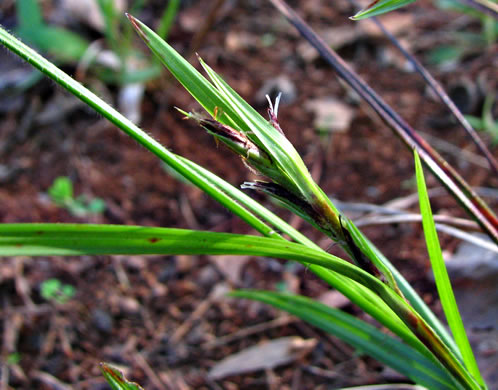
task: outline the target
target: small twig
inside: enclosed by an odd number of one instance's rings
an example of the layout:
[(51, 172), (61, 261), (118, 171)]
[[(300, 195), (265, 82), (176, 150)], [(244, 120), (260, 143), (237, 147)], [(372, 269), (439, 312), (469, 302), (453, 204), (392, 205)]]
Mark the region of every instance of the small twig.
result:
[(114, 270), (119, 283), (124, 290), (128, 290), (129, 289), (131, 285), (129, 279), (125, 270), (122, 264), (122, 256), (111, 256), (112, 261)]
[(134, 358), (136, 362), (142, 369), (153, 384), (156, 387), (160, 390), (169, 390), (170, 388), (159, 378), (146, 360), (140, 352), (138, 352), (134, 354)]
[(74, 354), (73, 353), (71, 345), (68, 334), (67, 335), (65, 323), (67, 321), (62, 317), (57, 317), (56, 319), (57, 323), (57, 327), (58, 337), (61, 344), (62, 351), (64, 352), (65, 356), (71, 359), (72, 359)]
[(45, 384), (48, 388), (56, 390), (71, 390), (71, 386), (61, 381), (52, 375), (48, 373), (40, 371), (36, 371), (32, 374), (33, 378), (34, 378)]
[(9, 388), (8, 381), (9, 383), (9, 370), (7, 364), (2, 364), (1, 367), (1, 371), (0, 386), (0, 390), (8, 390)]
[(232, 342), (236, 340), (242, 339), (252, 335), (266, 331), (266, 330), (283, 326), (284, 326), (300, 320), (296, 317), (286, 316), (282, 316), (270, 321), (252, 326), (244, 328), (234, 333), (223, 336), (211, 341), (205, 343), (201, 346), (202, 350), (217, 348)]
[(24, 276), (24, 258), (19, 257), (14, 259), (15, 265), (15, 271), (16, 275), (15, 280), (16, 291), (21, 297), (24, 303), (28, 307), (34, 307), (34, 304), (30, 296), (31, 287), (28, 281)]
[(292, 379), (291, 390), (297, 390), (301, 389), (302, 375), (302, 371), (300, 367), (298, 366), (296, 370), (294, 371)]
[(1, 354), (6, 355), (15, 352), (17, 349), (17, 342), (20, 330), (23, 324), (23, 316), (18, 313), (11, 316), (5, 316), (4, 321), (3, 344)]
[[(460, 239), (471, 243), (493, 252), (498, 253), (498, 248), (493, 243), (475, 236), (455, 227), (440, 223), (435, 224), (437, 230)], [(404, 214), (400, 215), (383, 217), (372, 217), (354, 222), (358, 227), (370, 225), (400, 223), (419, 222), (423, 221), (421, 215), (415, 214)], [(470, 223), (471, 221), (463, 220)], [(445, 218), (437, 218), (441, 220)], [(451, 222), (455, 222), (454, 218)], [(437, 216), (440, 217), (447, 217), (445, 216)]]
[(307, 372), (320, 377), (333, 380), (333, 379), (337, 379), (338, 377), (342, 377), (342, 374), (336, 371), (333, 371), (314, 366), (307, 366), (303, 368), (306, 372)]
[(49, 328), (47, 333), (44, 338), (44, 341), (39, 354), (38, 358), (41, 362), (47, 356), (53, 352), (55, 345), (57, 337), (57, 333), (56, 318), (57, 314), (53, 314), (51, 319)]
[(461, 230), (448, 225), (440, 224), (436, 223), (436, 228), (437, 230), (453, 236), (465, 241), (469, 242), (477, 246), (479, 246), (493, 252), (498, 253), (498, 249), (496, 245), (489, 241), (483, 239), (477, 236), (469, 234)]
[(278, 377), (272, 369), (268, 368), (269, 369), (265, 369), (265, 373), (267, 384), (267, 388), (270, 390), (275, 390), (280, 387), (279, 386), (280, 381)]
[(189, 228), (198, 230), (202, 228), (201, 227), (196, 218), (190, 201), (188, 196), (183, 192), (182, 192), (178, 201), (180, 208), (181, 213)]
[(489, 168), (489, 162), (486, 158), (467, 150), (458, 147), (451, 143), (427, 133), (419, 131), (419, 133), (432, 144), (436, 146), (440, 150), (456, 157), (461, 158), (475, 165), (485, 168)]
[[(385, 207), (399, 209), (406, 209), (419, 202), (419, 197), (418, 193), (412, 193), (412, 194), (391, 200), (387, 202), (383, 205)], [(434, 197), (441, 196), (447, 193), (443, 187), (437, 187), (428, 190), (428, 195), (431, 199)]]
[[(397, 215), (383, 216), (371, 216), (355, 220), (355, 224), (359, 227), (363, 226), (383, 224), (403, 223), (410, 222), (421, 222), (422, 219), (420, 214), (408, 213), (401, 213)], [(473, 221), (470, 220), (443, 215), (434, 215), (435, 222), (444, 223), (442, 224), (457, 226), (461, 228), (476, 230), (479, 226)]]
[(190, 330), (194, 323), (202, 317), (207, 311), (214, 302), (219, 299), (219, 297), (229, 290), (225, 285), (218, 285), (213, 288), (207, 299), (203, 300), (184, 322), (177, 328), (169, 340), (169, 344), (173, 345), (177, 344)]

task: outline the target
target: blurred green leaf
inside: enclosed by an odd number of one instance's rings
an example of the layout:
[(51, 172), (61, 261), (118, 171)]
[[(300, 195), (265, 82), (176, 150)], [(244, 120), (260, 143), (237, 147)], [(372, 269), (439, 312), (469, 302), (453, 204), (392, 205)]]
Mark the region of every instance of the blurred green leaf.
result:
[(373, 2), (350, 18), (353, 20), (358, 20), (382, 14), (392, 11), (405, 6), (417, 0), (374, 0)]
[(179, 6), (180, 4), (180, 0), (169, 0), (167, 6), (164, 11), (160, 20), (160, 23), (157, 29), (157, 34), (166, 41), (174, 21), (177, 15)]
[(62, 304), (67, 302), (69, 300), (74, 296), (76, 291), (74, 287), (67, 284), (63, 284), (60, 280), (53, 278), (45, 280), (41, 283), (40, 288), (40, 293), (42, 297), (48, 301), (51, 301)]
[(64, 177), (59, 177), (55, 179), (52, 185), (48, 190), (48, 194), (54, 203), (59, 206), (64, 206), (73, 200), (73, 185), (71, 181), (68, 177), (62, 176)]
[(442, 65), (449, 62), (453, 62), (457, 61), (461, 58), (465, 51), (465, 49), (461, 47), (454, 45), (441, 45), (429, 51), (428, 56), (428, 62), (429, 62), (435, 65)]
[(44, 26), (37, 29), (20, 30), (19, 34), (36, 46), (42, 51), (51, 55), (58, 61), (63, 62), (76, 62), (81, 59), (81, 58), (87, 50), (89, 45), (89, 42), (78, 35), (68, 30), (58, 27)]
[(43, 19), (40, 7), (37, 0), (17, 0), (16, 7), (18, 23), (21, 29), (31, 28), (35, 29), (43, 24)]
[(120, 371), (106, 363), (101, 363), (100, 366), (102, 372), (109, 385), (111, 386), (112, 390), (143, 390), (143, 388), (136, 383), (128, 381)]
[(90, 213), (97, 214), (104, 212), (106, 208), (105, 200), (99, 198), (95, 198), (89, 201), (85, 195), (78, 196), (75, 200), (73, 190), (73, 185), (71, 181), (68, 177), (58, 177), (47, 191), (51, 199), (57, 206), (65, 208), (74, 216), (82, 217)]
[(473, 127), (480, 131), (484, 131), (491, 137), (491, 141), (494, 145), (498, 144), (498, 120), (495, 120), (493, 116), (493, 108), (495, 97), (493, 93), (491, 93), (486, 96), (483, 107), (482, 112), (481, 118), (476, 117), (472, 116), (465, 116), (469, 121)]
[(143, 68), (134, 70), (123, 70), (119, 72), (108, 68), (104, 68), (96, 67), (95, 71), (101, 80), (107, 83), (114, 84), (121, 84), (121, 85), (137, 83), (144, 83), (148, 81), (152, 80), (160, 76), (163, 69), (160, 64), (154, 63)]
[(19, 363), (21, 359), (21, 354), (17, 352), (15, 352), (9, 354), (6, 359), (6, 364), (9, 365), (14, 365)]
[(19, 0), (16, 4), (18, 22), (19, 26), (17, 32), (21, 37), (35, 46), (40, 50), (53, 56), (57, 61), (64, 62), (73, 62), (77, 61), (81, 58), (88, 48), (89, 42), (78, 35), (64, 28), (48, 26), (43, 21), (40, 7), (36, 0)]
[(88, 203), (87, 208), (88, 212), (91, 213), (95, 214), (99, 214), (105, 211), (106, 207), (106, 204), (104, 200), (100, 198), (94, 198)]

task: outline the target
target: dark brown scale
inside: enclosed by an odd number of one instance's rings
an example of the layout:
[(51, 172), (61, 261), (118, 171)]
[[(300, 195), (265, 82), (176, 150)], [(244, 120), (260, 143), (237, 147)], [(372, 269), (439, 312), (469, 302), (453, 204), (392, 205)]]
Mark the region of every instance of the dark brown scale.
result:
[(351, 235), (347, 229), (343, 226), (342, 221), (343, 217), (341, 215), (339, 219), (340, 221), (341, 229), (347, 246), (351, 251), (355, 262), (357, 266), (374, 276), (380, 278), (382, 274), (380, 272), (370, 259), (361, 251), (355, 243)]

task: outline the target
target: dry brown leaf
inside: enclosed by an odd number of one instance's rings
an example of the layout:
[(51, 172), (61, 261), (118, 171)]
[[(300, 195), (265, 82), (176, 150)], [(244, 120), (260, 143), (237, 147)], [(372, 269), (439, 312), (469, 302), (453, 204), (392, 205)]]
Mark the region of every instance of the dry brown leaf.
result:
[(313, 339), (304, 339), (295, 336), (289, 337), (281, 338), (248, 348), (230, 356), (217, 363), (209, 372), (207, 376), (211, 379), (220, 379), (228, 376), (261, 370), (273, 369), (277, 367), (291, 362), (304, 356), (312, 350), (316, 346), (317, 341)]

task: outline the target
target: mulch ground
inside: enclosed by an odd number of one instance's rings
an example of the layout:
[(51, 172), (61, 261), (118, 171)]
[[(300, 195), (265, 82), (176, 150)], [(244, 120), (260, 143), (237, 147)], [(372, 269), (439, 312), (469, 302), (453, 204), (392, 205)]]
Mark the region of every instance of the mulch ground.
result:
[[(99, 369), (99, 362), (110, 362), (122, 368), (127, 377), (150, 389), (328, 389), (357, 385), (404, 381), (397, 374), (334, 338), (263, 304), (218, 297), (215, 292), (223, 287), (276, 289), (284, 286), (294, 292), (318, 298), (328, 288), (306, 269), (270, 259), (243, 258), (239, 267), (225, 268), (207, 256), (84, 256), (61, 258), (7, 258), (0, 263), (0, 304), (3, 360), (18, 352), (19, 362), (2, 367), (1, 389), (107, 389)], [(70, 98), (50, 81), (43, 79), (0, 113), (0, 222), (83, 222), (162, 226), (242, 233), (255, 233), (203, 193), (170, 176), (157, 159), (115, 128), (79, 105), (42, 122), (39, 115), (49, 106)], [(268, 2), (225, 2), (196, 51), (256, 108), (265, 114), (266, 103), (257, 96), (265, 82), (283, 75), (296, 87), (295, 97), (279, 109), (280, 124), (327, 194), (342, 201), (380, 204), (415, 192), (412, 154), (366, 107), (341, 85), (330, 68), (322, 60), (301, 55), (303, 41)], [(341, 45), (339, 52), (414, 128), (458, 146), (458, 154), (444, 154), (473, 186), (497, 187), (498, 181), (487, 169), (470, 162), (460, 151), (476, 152), (476, 148), (453, 122), (445, 108), (432, 96), (419, 76), (408, 71), (385, 39), (374, 34), (362, 34)], [(142, 127), (169, 149), (204, 166), (235, 185), (255, 177), (242, 162), (193, 123), (184, 120), (174, 107), (191, 110), (197, 107), (190, 96), (170, 77), (149, 82), (142, 105)], [(419, 224), (396, 224), (366, 227), (363, 231), (391, 259), (437, 313), (441, 313), (433, 284), (428, 277), (428, 262)], [(281, 367), (212, 381), (206, 375), (216, 362), (249, 346), (288, 335), (315, 339), (319, 342), (306, 356)], [(459, 27), (478, 32), (480, 24), (466, 16), (436, 9), (430, 2), (420, 1), (400, 14), (412, 14), (411, 22), (402, 26), (389, 23), (425, 64), (427, 52), (448, 40), (446, 36)], [(485, 80), (490, 85), (497, 80), (492, 71), (498, 49), (496, 44), (464, 58), (450, 72), (434, 65), (428, 69), (448, 88), (464, 80)], [(75, 193), (104, 199), (107, 206), (104, 214), (78, 218), (51, 203), (45, 193), (57, 176), (68, 176), (75, 184)], [(354, 12), (347, 2), (305, 1), (291, 3), (316, 31), (356, 26), (346, 18)], [(306, 102), (331, 96), (347, 103), (353, 111), (353, 119), (347, 131), (321, 134), (313, 128), (313, 115), (307, 108)], [(181, 9), (169, 41), (182, 52), (186, 52), (198, 27), (202, 24), (211, 2), (191, 1)], [(76, 295), (66, 304), (47, 302), (40, 294), (40, 284), (51, 277), (76, 287)], [(259, 195), (254, 196), (326, 248), (330, 244), (319, 233)], [(465, 217), (453, 198), (442, 194), (432, 200), (435, 212)], [(154, 26), (161, 4), (153, 2), (137, 17)], [(0, 23), (13, 22), (13, 4), (0, 5)], [(443, 248), (450, 253), (458, 246), (458, 240), (442, 234)], [(342, 302), (340, 307), (369, 321), (354, 305)], [(478, 115), (482, 107), (482, 95), (469, 113)], [(429, 187), (438, 187), (437, 181), (428, 175)], [(13, 59), (2, 50), (0, 62)], [(117, 88), (106, 89), (113, 100)], [(494, 208), (497, 200), (488, 199)]]

